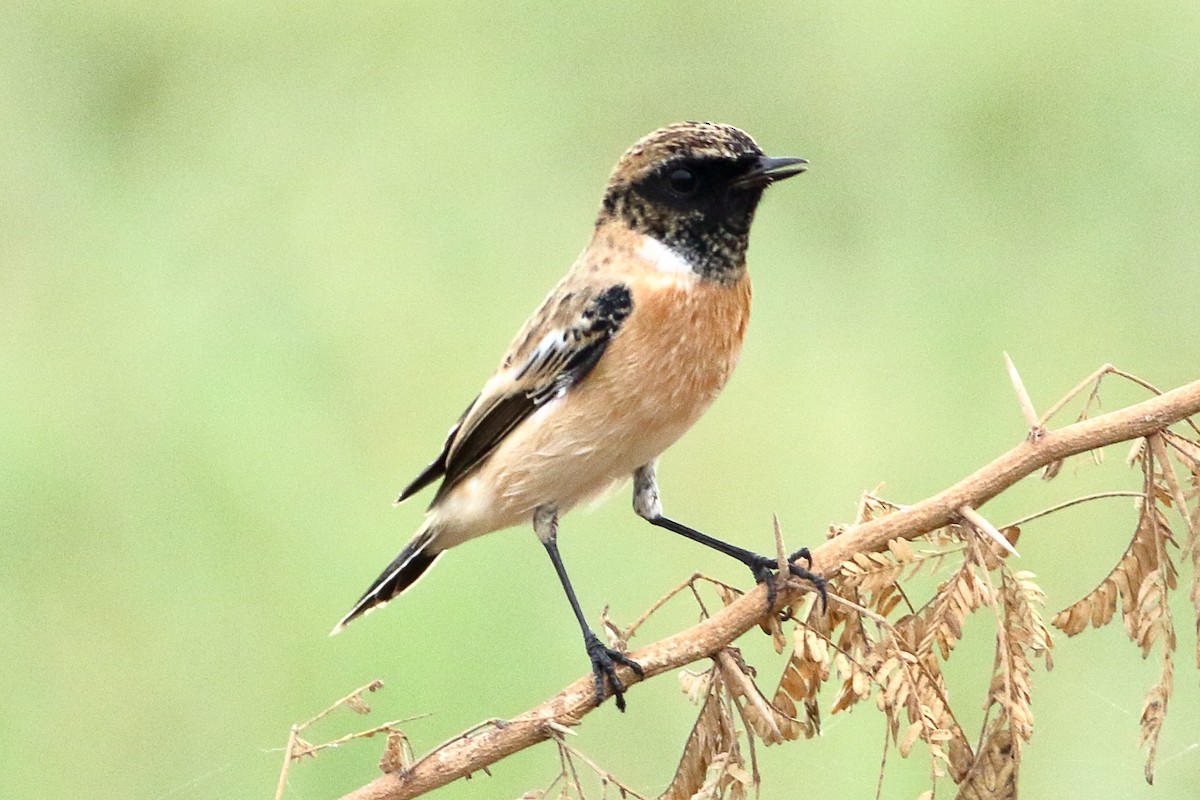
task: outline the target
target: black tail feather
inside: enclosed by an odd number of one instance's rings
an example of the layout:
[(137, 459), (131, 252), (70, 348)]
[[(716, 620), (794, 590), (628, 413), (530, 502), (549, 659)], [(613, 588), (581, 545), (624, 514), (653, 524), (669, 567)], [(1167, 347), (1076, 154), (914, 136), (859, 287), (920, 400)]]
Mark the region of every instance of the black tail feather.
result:
[(428, 532), (423, 532), (410, 541), (373, 583), (353, 607), (334, 628), (330, 635), (338, 633), (352, 620), (374, 609), (382, 606), (411, 587), (440, 556), (441, 552), (429, 553), (428, 549), (434, 537)]

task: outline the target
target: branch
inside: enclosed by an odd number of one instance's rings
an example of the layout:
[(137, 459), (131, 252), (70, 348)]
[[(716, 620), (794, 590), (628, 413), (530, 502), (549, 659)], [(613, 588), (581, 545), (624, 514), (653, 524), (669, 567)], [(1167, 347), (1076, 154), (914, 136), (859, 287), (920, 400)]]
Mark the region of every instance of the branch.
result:
[[(854, 553), (883, 551), (891, 539), (912, 539), (959, 519), (964, 506), (974, 510), (1026, 477), (1056, 461), (1108, 445), (1148, 436), (1200, 412), (1200, 381), (1196, 381), (1140, 403), (1030, 438), (937, 495), (848, 529), (812, 551), (813, 571), (830, 579)], [(388, 773), (344, 796), (343, 800), (406, 800), (486, 768), (516, 752), (556, 736), (556, 729), (579, 724), (584, 716), (595, 708), (591, 674), (569, 685), (547, 701), (513, 719), (459, 737), (432, 751), (405, 771)], [(644, 679), (622, 667), (621, 678), (626, 687), (701, 659), (712, 657), (761, 621), (766, 613), (766, 587), (760, 585), (711, 617), (686, 630), (630, 654), (644, 668)], [(800, 601), (807, 589), (801, 582), (789, 582), (778, 588), (778, 608)]]

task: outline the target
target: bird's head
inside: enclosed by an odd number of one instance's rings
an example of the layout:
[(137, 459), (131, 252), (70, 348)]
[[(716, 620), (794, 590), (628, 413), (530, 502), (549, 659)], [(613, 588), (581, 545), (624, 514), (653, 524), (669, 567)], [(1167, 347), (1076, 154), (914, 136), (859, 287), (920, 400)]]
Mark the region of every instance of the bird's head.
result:
[(743, 268), (750, 227), (757, 206), (767, 185), (804, 172), (807, 162), (799, 158), (768, 158), (749, 135), (733, 126), (704, 122), (682, 122), (654, 131), (631, 146), (619, 160), (608, 182), (596, 225), (618, 222), (663, 244), (680, 256), (701, 276), (723, 280), (736, 279)]

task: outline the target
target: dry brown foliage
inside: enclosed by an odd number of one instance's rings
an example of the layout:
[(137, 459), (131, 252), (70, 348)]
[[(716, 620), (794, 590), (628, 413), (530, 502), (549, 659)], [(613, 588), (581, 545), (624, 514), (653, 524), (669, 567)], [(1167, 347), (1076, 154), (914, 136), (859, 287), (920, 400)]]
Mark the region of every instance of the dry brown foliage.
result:
[(1159, 679), (1147, 692), (1142, 708), (1139, 744), (1147, 747), (1145, 775), (1147, 782), (1153, 783), (1157, 744), (1172, 693), (1176, 634), (1167, 596), (1177, 587), (1178, 575), (1172, 554), (1179, 550), (1163, 508), (1176, 504), (1188, 530), (1184, 549), (1193, 558), (1192, 602), (1200, 625), (1200, 608), (1197, 604), (1197, 580), (1195, 568), (1197, 496), (1195, 490), (1200, 463), (1192, 458), (1196, 442), (1171, 433), (1180, 466), (1188, 469), (1191, 496), (1185, 495), (1178, 481), (1164, 434), (1155, 434), (1138, 442), (1130, 458), (1141, 465), (1144, 479), (1136, 528), (1122, 558), (1094, 589), (1055, 617), (1053, 624), (1072, 637), (1089, 627), (1100, 627), (1109, 623), (1119, 609), (1127, 636), (1139, 647), (1145, 659), (1157, 643), (1161, 651), (1161, 669)]
[(396, 726), (417, 717), (389, 722), (364, 731), (352, 733), (324, 743), (313, 744), (299, 735), (338, 709), (343, 707), (362, 715), (371, 714), (371, 708), (364, 698), (365, 694), (376, 692), (383, 688), (383, 681), (377, 679), (344, 696), (304, 723), (295, 724), (291, 727), (284, 753), (284, 759), (274, 800), (281, 800), (286, 790), (291, 764), (306, 757), (315, 758), (319, 752), (336, 747), (357, 739), (370, 738), (381, 733), (387, 734), (385, 748), (378, 765), (383, 772), (393, 772), (407, 768), (414, 761), (410, 743), (404, 733)]
[[(1030, 694), (1038, 663), (1050, 670), (1053, 638), (1042, 613), (1046, 599), (1032, 572), (1014, 569), (1007, 558), (1021, 531), (1017, 523), (998, 530), (976, 509), (1020, 480), (1040, 470), (1053, 478), (1066, 458), (1122, 441), (1137, 442), (1131, 460), (1142, 472), (1137, 490), (1094, 494), (1029, 516), (1019, 524), (1095, 498), (1133, 494), (1137, 504), (1129, 542), (1115, 566), (1090, 592), (1054, 616), (1052, 624), (1070, 637), (1121, 618), (1127, 635), (1145, 657), (1156, 650), (1162, 663), (1158, 680), (1147, 691), (1140, 722), (1148, 782), (1172, 693), (1176, 631), (1169, 599), (1178, 586), (1180, 565), (1192, 568), (1189, 595), (1200, 632), (1200, 429), (1189, 419), (1200, 411), (1200, 381), (1163, 394), (1139, 379), (1105, 365), (1039, 419), (1010, 361), (1009, 370), (1031, 430), (1026, 441), (946, 491), (911, 506), (899, 506), (875, 492), (864, 494), (855, 522), (831, 529), (828, 541), (814, 552), (814, 569), (829, 580), (830, 606), (823, 610), (801, 582), (779, 581), (777, 606), (766, 614), (762, 586), (746, 593), (700, 575), (690, 577), (626, 629), (603, 617), (612, 646), (625, 647), (645, 620), (670, 598), (691, 594), (703, 620), (692, 628), (632, 653), (650, 678), (671, 670), (699, 711), (662, 800), (742, 800), (759, 787), (756, 747), (782, 745), (817, 734), (821, 723), (820, 689), (830, 683), (829, 714), (838, 714), (872, 699), (887, 725), (881, 774), (890, 749), (927, 760), (931, 785), (928, 798), (949, 780), (962, 800), (1016, 798), (1022, 753), (1036, 729)], [(404, 757), (389, 758), (385, 775), (345, 797), (354, 800), (412, 798), (541, 741), (556, 741), (562, 767), (547, 789), (530, 791), (525, 797), (585, 798), (578, 765), (583, 764), (599, 782), (601, 796), (642, 797), (564, 743), (564, 734), (594, 707), (587, 675), (544, 704), (516, 718), (468, 732), (412, 763)], [(966, 627), (992, 626), (995, 644), (991, 678), (983, 698), (948, 697), (946, 676)], [(1135, 406), (1089, 418), (1102, 380), (1111, 374), (1127, 378), (1157, 395)], [(731, 643), (756, 625), (770, 638), (784, 663), (778, 679), (766, 680)], [(1051, 416), (1084, 391), (1087, 395), (1077, 422), (1055, 431), (1046, 427)], [(974, 740), (959, 723), (959, 709), (977, 710), (986, 709), (982, 727)], [(703, 597), (711, 591), (718, 601), (711, 613)], [(700, 671), (680, 668), (701, 660), (708, 665)], [(626, 670), (621, 677), (630, 686), (640, 680)]]

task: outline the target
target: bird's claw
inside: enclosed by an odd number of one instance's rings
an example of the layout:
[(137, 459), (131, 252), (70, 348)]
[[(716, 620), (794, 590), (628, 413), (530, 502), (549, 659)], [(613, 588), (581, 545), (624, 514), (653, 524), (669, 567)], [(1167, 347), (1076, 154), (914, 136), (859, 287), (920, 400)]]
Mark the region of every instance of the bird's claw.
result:
[(807, 563), (808, 569), (812, 570), (813, 562), (810, 551), (807, 547), (802, 547), (788, 557), (789, 563), (792, 563), (799, 559), (804, 559)]
[(595, 684), (595, 701), (598, 706), (605, 698), (605, 683), (607, 682), (619, 711), (624, 712), (626, 706), (624, 698), (625, 687), (616, 672), (616, 665), (620, 664), (628, 667), (640, 677), (645, 677), (642, 667), (623, 653), (604, 646), (595, 634), (590, 632), (585, 639), (586, 648), (591, 661)]
[[(827, 582), (824, 577), (812, 572), (811, 569), (813, 562), (808, 548), (802, 548), (788, 557), (789, 572), (793, 575), (813, 584), (821, 599), (822, 611), (826, 610), (828, 601)], [(777, 595), (777, 589), (773, 576), (779, 565), (778, 560), (759, 555), (754, 562), (749, 565), (756, 582), (766, 584), (768, 607), (773, 609)], [(808, 568), (802, 567), (793, 562), (802, 559), (807, 562)]]

